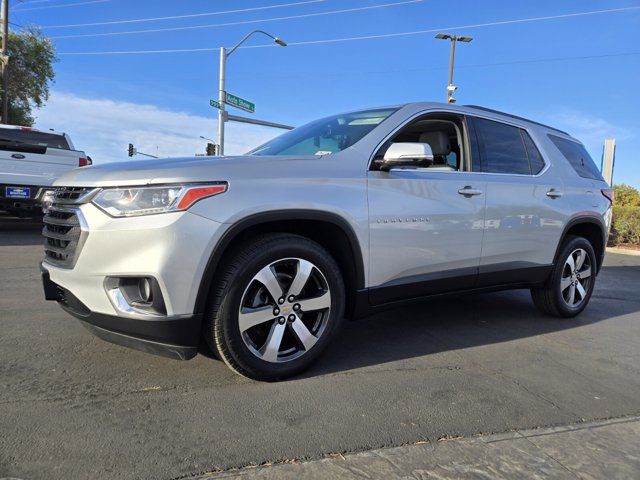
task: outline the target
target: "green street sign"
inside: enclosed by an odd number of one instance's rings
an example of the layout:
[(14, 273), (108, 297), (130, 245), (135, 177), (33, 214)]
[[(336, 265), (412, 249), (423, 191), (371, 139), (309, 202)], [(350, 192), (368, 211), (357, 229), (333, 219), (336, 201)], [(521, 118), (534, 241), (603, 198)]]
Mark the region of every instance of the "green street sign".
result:
[(250, 113), (255, 113), (255, 104), (249, 101), (236, 96), (231, 94), (227, 92), (226, 95), (226, 99), (225, 103), (232, 106)]
[(220, 103), (218, 101), (211, 99), (210, 100), (210, 106), (216, 108), (220, 109), (221, 107)]

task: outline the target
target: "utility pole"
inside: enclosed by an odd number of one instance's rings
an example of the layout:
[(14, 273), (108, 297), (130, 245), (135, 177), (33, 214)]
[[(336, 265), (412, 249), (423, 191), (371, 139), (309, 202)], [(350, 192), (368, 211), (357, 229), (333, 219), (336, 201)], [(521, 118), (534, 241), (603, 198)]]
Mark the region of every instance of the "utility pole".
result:
[(224, 135), (225, 123), (228, 119), (228, 115), (225, 108), (227, 97), (225, 89), (226, 63), (227, 58), (234, 53), (237, 48), (239, 47), (254, 34), (259, 33), (271, 38), (277, 44), (284, 47), (286, 43), (280, 39), (262, 30), (254, 30), (246, 35), (244, 38), (233, 47), (227, 50), (224, 46), (220, 48), (219, 82), (218, 108), (218, 155), (224, 156)]
[(8, 50), (9, 16), (9, 0), (2, 0), (1, 12), (2, 16), (2, 37), (1, 44), (0, 67), (2, 93), (1, 106), (1, 111), (2, 123), (7, 124), (9, 123), (8, 114), (8, 66), (9, 58), (7, 54)]
[(437, 34), (435, 38), (440, 39), (446, 40), (450, 40), (450, 50), (449, 69), (447, 91), (447, 103), (455, 103), (455, 98), (453, 98), (453, 92), (457, 90), (457, 86), (453, 85), (453, 77), (455, 57), (455, 47), (457, 42), (462, 42), (467, 43), (471, 42), (474, 38), (469, 37), (445, 34)]

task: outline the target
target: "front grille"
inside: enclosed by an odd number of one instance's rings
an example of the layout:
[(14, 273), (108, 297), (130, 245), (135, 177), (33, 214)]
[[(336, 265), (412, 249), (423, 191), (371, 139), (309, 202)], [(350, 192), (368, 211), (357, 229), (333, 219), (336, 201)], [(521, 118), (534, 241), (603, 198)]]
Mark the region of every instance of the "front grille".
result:
[(82, 226), (81, 213), (78, 207), (81, 203), (87, 202), (93, 189), (77, 187), (60, 187), (55, 189), (55, 193), (53, 203), (43, 218), (44, 225), (43, 234), (45, 238), (45, 260), (54, 265), (65, 268), (73, 268), (88, 233)]
[(55, 189), (55, 203), (62, 203), (66, 204), (83, 203), (79, 201), (82, 197), (88, 193), (93, 191), (94, 189), (83, 187), (59, 187)]

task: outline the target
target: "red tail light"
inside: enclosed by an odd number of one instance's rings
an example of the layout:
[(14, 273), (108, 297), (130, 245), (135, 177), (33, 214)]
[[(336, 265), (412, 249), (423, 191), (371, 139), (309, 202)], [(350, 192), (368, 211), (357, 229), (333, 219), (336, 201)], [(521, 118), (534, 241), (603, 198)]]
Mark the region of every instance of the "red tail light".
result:
[(83, 157), (79, 158), (79, 167), (87, 166), (92, 165), (92, 161), (90, 158), (86, 158)]
[(612, 204), (614, 200), (614, 193), (612, 190), (608, 189), (601, 189), (601, 191), (602, 195), (608, 199)]

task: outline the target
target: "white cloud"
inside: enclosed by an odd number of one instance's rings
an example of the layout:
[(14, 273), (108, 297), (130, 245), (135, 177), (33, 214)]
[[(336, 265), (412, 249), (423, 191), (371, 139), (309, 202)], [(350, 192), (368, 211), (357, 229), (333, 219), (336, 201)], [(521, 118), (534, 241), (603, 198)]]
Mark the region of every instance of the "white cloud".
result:
[[(47, 105), (37, 112), (36, 127), (46, 129), (50, 128), (68, 133), (78, 149), (83, 150), (92, 157), (95, 163), (127, 160), (127, 145), (132, 142), (140, 151), (164, 157), (177, 156), (193, 156), (196, 152), (204, 153), (206, 141), (199, 138), (200, 134), (214, 139), (217, 131), (217, 120), (178, 111), (173, 111), (148, 104), (140, 104), (104, 99), (85, 98), (62, 92), (53, 92)], [(225, 154), (241, 154), (283, 132), (280, 130), (231, 122), (226, 127)]]
[(617, 142), (627, 140), (633, 136), (632, 131), (628, 128), (613, 124), (603, 118), (597, 117), (574, 110), (563, 110), (551, 116), (550, 124), (566, 131), (579, 140), (582, 141), (595, 158), (599, 158), (606, 138), (614, 137)]

